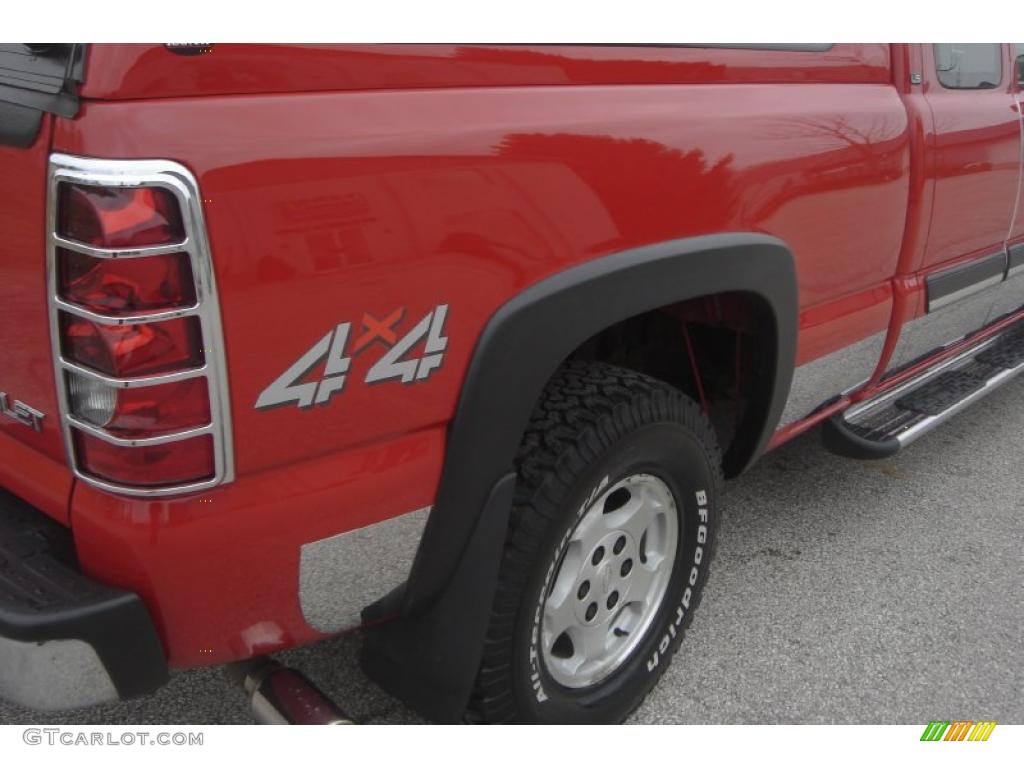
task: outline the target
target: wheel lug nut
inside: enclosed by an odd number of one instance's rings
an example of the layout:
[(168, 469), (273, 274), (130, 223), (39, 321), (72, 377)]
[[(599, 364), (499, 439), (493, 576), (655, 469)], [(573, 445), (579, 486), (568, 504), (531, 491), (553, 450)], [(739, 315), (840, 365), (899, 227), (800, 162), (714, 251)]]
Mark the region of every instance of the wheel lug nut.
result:
[(587, 608), (585, 616), (587, 621), (591, 621), (596, 615), (598, 607), (596, 602), (592, 602)]
[(617, 591), (613, 591), (608, 597), (606, 603), (608, 610), (610, 610), (614, 608), (618, 601), (619, 595)]
[(577, 596), (579, 600), (583, 600), (587, 595), (589, 593), (590, 587), (589, 581), (585, 581), (580, 584), (577, 592)]
[(626, 559), (622, 564), (620, 571), (620, 576), (625, 577), (631, 572), (633, 565), (633, 561), (630, 559)]
[(616, 555), (620, 554), (625, 547), (626, 543), (626, 536), (620, 536), (616, 541), (613, 547), (613, 553)]
[(592, 558), (592, 564), (596, 566), (600, 563), (604, 556), (605, 550), (603, 546), (598, 546), (594, 552)]

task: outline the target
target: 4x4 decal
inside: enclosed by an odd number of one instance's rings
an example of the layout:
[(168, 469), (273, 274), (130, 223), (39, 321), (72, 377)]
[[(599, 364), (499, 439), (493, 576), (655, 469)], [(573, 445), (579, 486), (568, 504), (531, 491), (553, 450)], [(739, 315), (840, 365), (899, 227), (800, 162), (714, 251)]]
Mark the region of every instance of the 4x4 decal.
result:
[[(363, 315), (359, 335), (353, 334), (351, 322), (342, 322), (322, 337), (261, 393), (255, 405), (258, 410), (295, 402), (300, 409), (327, 403), (335, 393), (343, 391), (348, 377), (352, 357), (368, 349), (377, 342), (388, 348), (384, 355), (371, 366), (364, 379), (365, 384), (374, 384), (396, 379), (406, 384), (427, 379), (442, 364), (448, 339), (443, 335), (448, 306), (442, 303), (421, 318), (413, 328), (400, 337), (397, 329), (405, 315), (405, 308), (397, 309), (381, 321), (367, 313)], [(322, 360), (325, 364), (323, 376), (319, 381), (301, 381)], [(410, 352), (425, 338), (423, 353), (418, 357), (409, 357)], [(353, 336), (354, 340), (350, 348), (348, 343)]]

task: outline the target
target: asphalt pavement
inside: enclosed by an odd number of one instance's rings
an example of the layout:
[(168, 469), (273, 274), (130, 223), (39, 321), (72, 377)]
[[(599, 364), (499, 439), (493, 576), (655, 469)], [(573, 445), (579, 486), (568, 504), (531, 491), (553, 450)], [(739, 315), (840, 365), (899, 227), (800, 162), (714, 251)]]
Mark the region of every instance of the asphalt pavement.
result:
[[(677, 657), (656, 689), (632, 719), (639, 723), (926, 723), (931, 720), (995, 720), (1001, 723), (1024, 723), (1024, 407), (1024, 380), (1013, 382), (892, 459), (872, 463), (843, 459), (824, 452), (816, 429), (765, 457), (747, 475), (728, 484), (725, 517), (705, 597)], [(243, 696), (220, 668), (177, 672), (165, 688), (147, 699), (57, 714), (32, 712), (0, 702), (0, 723), (161, 724), (250, 723)], [(369, 681), (355, 663), (362, 637), (357, 633), (279, 656), (305, 672), (357, 720), (375, 723), (419, 723), (416, 716)]]

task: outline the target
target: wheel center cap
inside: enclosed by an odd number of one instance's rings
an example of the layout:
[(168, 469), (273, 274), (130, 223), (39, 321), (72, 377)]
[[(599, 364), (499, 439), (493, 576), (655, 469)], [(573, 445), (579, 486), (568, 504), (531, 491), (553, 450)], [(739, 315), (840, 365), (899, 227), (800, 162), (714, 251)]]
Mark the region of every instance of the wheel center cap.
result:
[[(571, 688), (582, 688), (599, 682), (619, 668), (648, 635), (658, 615), (670, 584), (679, 538), (679, 523), (674, 495), (665, 482), (650, 474), (634, 474), (616, 483), (590, 504), (569, 535), (572, 555), (563, 557), (544, 601), (540, 632), (544, 665), (559, 684)], [(637, 576), (641, 568), (647, 568), (642, 579)]]
[(599, 571), (598, 578), (603, 595), (607, 596), (612, 591), (612, 579), (611, 568), (607, 565), (603, 565)]

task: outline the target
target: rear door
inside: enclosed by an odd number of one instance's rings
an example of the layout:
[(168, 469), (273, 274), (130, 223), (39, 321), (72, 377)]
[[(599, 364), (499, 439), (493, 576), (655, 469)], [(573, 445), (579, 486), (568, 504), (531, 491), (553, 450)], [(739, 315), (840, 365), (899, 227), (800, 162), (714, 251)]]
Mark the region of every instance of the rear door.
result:
[(1024, 306), (1024, 44), (1012, 44), (1011, 49), (1014, 59), (1012, 66), (1012, 83), (1017, 110), (1017, 114), (1021, 129), (1021, 180), (1018, 186), (1015, 209), (1007, 238), (1008, 258), (1008, 273), (1006, 282), (997, 289), (996, 296), (989, 314), (989, 322), (995, 321)]
[(1008, 49), (1000, 44), (952, 44), (924, 45), (922, 80), (932, 119), (928, 166), (934, 193), (928, 237), (917, 271), (925, 284), (918, 316), (903, 328), (889, 368), (899, 368), (986, 325), (1007, 267), (1006, 240), (1011, 227), (1021, 175), (1021, 127), (1015, 92), (1015, 79)]

